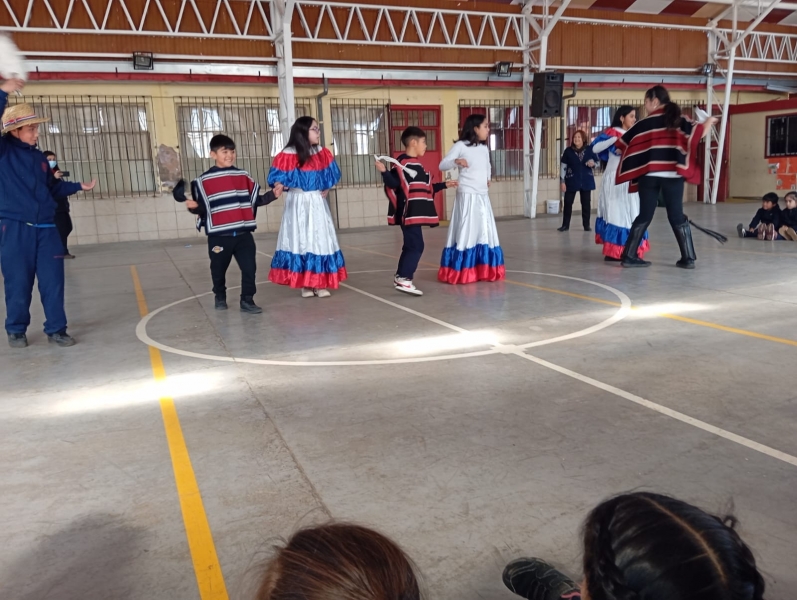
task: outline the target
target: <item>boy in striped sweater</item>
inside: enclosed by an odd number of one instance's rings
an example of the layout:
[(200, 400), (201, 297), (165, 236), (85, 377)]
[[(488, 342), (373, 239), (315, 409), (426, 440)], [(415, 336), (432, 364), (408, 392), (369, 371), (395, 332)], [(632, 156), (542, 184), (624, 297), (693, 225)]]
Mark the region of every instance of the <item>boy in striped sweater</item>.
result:
[(256, 266), (256, 246), (252, 233), (256, 228), (256, 207), (270, 204), (282, 194), (283, 186), (277, 183), (272, 190), (260, 196), (260, 187), (247, 172), (235, 167), (236, 151), (234, 141), (225, 135), (215, 135), (210, 142), (210, 154), (216, 165), (191, 182), (192, 199), (186, 199), (184, 190), (185, 182), (181, 180), (172, 192), (175, 200), (186, 203), (189, 212), (197, 215), (197, 229), (204, 227), (207, 236), (211, 273), (215, 298), (215, 310), (226, 310), (226, 272), (233, 257), (239, 265), (242, 274), (240, 304), (241, 312), (259, 314), (263, 310), (254, 303)]

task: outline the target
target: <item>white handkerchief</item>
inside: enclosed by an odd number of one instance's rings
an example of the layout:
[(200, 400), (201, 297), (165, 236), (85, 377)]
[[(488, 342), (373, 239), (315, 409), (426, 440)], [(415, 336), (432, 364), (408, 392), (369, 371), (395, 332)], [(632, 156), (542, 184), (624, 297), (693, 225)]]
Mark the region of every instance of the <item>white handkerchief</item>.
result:
[(694, 115), (698, 123), (704, 123), (709, 117), (708, 113), (704, 111), (698, 107), (694, 107)]
[(405, 171), (408, 175), (414, 179), (418, 174), (416, 170), (410, 168), (403, 165), (397, 160), (391, 157), (374, 155), (374, 156), (377, 161), (382, 160), (394, 164), (398, 167)]

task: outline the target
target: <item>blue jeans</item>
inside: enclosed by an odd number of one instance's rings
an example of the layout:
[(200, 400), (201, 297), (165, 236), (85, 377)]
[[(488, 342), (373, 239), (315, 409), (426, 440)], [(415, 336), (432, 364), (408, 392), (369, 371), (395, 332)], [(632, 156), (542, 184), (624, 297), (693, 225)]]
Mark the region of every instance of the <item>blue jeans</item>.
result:
[(38, 281), (38, 287), (45, 314), (44, 332), (48, 335), (66, 331), (67, 323), (64, 307), (64, 248), (56, 227), (34, 227), (18, 221), (2, 219), (0, 223), (0, 266), (4, 280), (6, 311), (5, 328), (8, 334), (24, 334), (30, 324), (30, 307), (35, 277)]

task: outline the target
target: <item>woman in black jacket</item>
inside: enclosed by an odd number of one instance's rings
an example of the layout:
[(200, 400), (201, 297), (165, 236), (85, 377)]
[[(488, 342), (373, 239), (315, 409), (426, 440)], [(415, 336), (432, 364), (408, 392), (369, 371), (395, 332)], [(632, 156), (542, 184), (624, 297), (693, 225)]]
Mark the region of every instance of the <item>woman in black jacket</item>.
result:
[(569, 230), (575, 196), (579, 193), (582, 209), (582, 222), (585, 231), (590, 231), (591, 192), (595, 189), (595, 183), (593, 171), (598, 159), (589, 144), (589, 140), (584, 132), (579, 130), (573, 134), (571, 145), (564, 151), (561, 161), (561, 190), (564, 194), (564, 207), (563, 222), (558, 231), (563, 232)]
[[(56, 210), (54, 223), (61, 239), (64, 249), (64, 259), (73, 259), (76, 257), (70, 253), (68, 249), (68, 237), (73, 229), (73, 225), (70, 214), (70, 206), (68, 198), (59, 196), (54, 198), (57, 206)], [(53, 175), (56, 179), (62, 179), (64, 175), (58, 166), (56, 156), (51, 150), (43, 153), (48, 162)]]

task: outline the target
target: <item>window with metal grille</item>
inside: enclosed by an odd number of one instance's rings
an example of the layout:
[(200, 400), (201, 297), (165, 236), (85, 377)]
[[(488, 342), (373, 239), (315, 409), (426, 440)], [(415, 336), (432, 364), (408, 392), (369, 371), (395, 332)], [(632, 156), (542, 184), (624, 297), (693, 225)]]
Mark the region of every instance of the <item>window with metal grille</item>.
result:
[(95, 178), (99, 181), (93, 192), (86, 193), (89, 197), (102, 198), (121, 196), (150, 196), (156, 194), (157, 186), (154, 168), (152, 132), (154, 128), (151, 116), (150, 98), (141, 96), (37, 96), (33, 97), (9, 97), (10, 104), (25, 102), (33, 105), (36, 113), (51, 120), (39, 127), (39, 149), (56, 153), (60, 170), (70, 173), (68, 180), (87, 182)]
[[(488, 100), (460, 100), (459, 105), (459, 128), (461, 129), (467, 117), (473, 114), (481, 114), (487, 116), (490, 127), (490, 136), (488, 141), (491, 157), (493, 179), (523, 179), (523, 127), (522, 106), (521, 102)], [(549, 120), (543, 120), (541, 147), (542, 157), (540, 164), (540, 177), (549, 177), (549, 157), (550, 151), (548, 142)], [(534, 120), (532, 118), (530, 135), (533, 137)]]
[[(236, 166), (250, 173), (261, 186), (265, 186), (272, 159), (283, 149), (287, 140), (283, 138), (280, 126), (279, 100), (275, 98), (191, 97), (177, 97), (175, 102), (182, 170), (184, 179), (195, 179), (215, 164), (210, 155), (209, 141), (217, 134), (225, 134), (233, 140), (236, 146)], [(310, 100), (297, 100), (295, 107), (296, 117), (311, 115)]]
[(767, 116), (767, 123), (766, 157), (791, 156), (797, 156), (797, 115), (780, 115), (778, 116)]
[(381, 100), (331, 98), (331, 111), (334, 154), (342, 173), (340, 185), (354, 187), (381, 185), (382, 181), (380, 174), (374, 167), (374, 155), (390, 155), (387, 132), (387, 103)]

